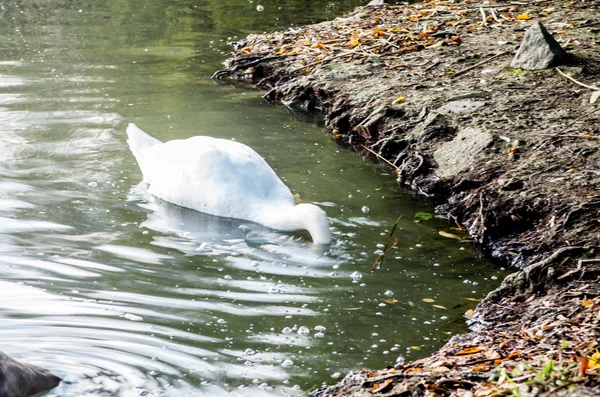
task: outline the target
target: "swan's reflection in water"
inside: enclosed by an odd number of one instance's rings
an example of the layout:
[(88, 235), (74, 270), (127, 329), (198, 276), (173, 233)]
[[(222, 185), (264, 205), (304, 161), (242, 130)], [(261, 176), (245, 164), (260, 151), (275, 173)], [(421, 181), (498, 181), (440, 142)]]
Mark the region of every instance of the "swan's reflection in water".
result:
[(295, 235), (285, 234), (248, 221), (214, 216), (178, 206), (152, 196), (146, 193), (138, 186), (135, 190), (138, 199), (145, 200), (138, 205), (148, 211), (146, 219), (139, 226), (160, 233), (154, 237), (153, 244), (162, 247), (175, 249), (189, 255), (221, 255), (236, 268), (250, 270), (259, 268), (263, 271), (273, 274), (299, 275), (321, 277), (329, 274), (331, 270), (339, 261), (328, 255), (328, 246), (314, 245), (306, 238), (307, 233), (300, 232)]

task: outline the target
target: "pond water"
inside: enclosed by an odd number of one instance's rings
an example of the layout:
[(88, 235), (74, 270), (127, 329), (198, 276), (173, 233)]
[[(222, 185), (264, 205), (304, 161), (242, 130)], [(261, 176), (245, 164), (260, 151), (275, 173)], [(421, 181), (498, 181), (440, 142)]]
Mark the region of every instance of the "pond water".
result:
[[(48, 396), (111, 396), (296, 395), (330, 381), (351, 369), (392, 365), (400, 358), (413, 359), (430, 353), (453, 333), (465, 330), (463, 314), (500, 281), (503, 272), (488, 263), (473, 260), (470, 245), (439, 236), (438, 230), (453, 231), (436, 219), (413, 223), (416, 212), (430, 212), (432, 208), (397, 189), (394, 176), (333, 143), (322, 129), (295, 119), (281, 108), (265, 104), (257, 91), (234, 84), (217, 85), (209, 78), (228, 54), (227, 41), (247, 34), (330, 18), (359, 4), (355, 1), (264, 1), (262, 13), (252, 0), (153, 0), (53, 1), (23, 0), (0, 3), (0, 351), (47, 368), (66, 380)], [(335, 242), (326, 250), (305, 243), (306, 235), (279, 233), (247, 222), (211, 217), (151, 199), (138, 184), (142, 176), (125, 143), (125, 126), (131, 121), (163, 141), (203, 134), (237, 140), (255, 148), (303, 201), (321, 205), (330, 216)], [(398, 243), (378, 271), (370, 271), (381, 245), (399, 214)]]

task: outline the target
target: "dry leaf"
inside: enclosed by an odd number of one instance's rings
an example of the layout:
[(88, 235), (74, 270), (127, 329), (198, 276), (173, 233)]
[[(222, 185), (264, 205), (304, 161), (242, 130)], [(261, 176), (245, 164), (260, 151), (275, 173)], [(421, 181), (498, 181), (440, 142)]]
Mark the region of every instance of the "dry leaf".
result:
[(426, 298), (422, 299), (422, 301), (427, 303), (431, 303), (435, 302), (435, 300), (430, 298)]
[(472, 318), (474, 315), (474, 310), (470, 309), (468, 310), (464, 313), (464, 316), (467, 318)]
[(588, 368), (591, 369), (600, 368), (600, 351), (596, 350), (595, 353), (588, 357)]
[(590, 104), (593, 104), (597, 102), (600, 98), (600, 91), (593, 91), (590, 98)]
[(390, 304), (394, 304), (398, 302), (398, 300), (391, 298), (389, 299), (384, 300), (384, 302)]
[(515, 18), (518, 20), (527, 20), (531, 19), (531, 17), (528, 13), (524, 13), (519, 15)]
[(438, 305), (433, 305), (431, 306), (439, 309), (446, 310), (448, 309), (444, 306)]
[(466, 355), (475, 354), (485, 350), (486, 349), (485, 346), (473, 346), (475, 347), (466, 348), (454, 354), (457, 355)]
[(591, 308), (595, 306), (596, 305), (595, 302), (591, 301), (587, 299), (584, 299), (581, 303), (582, 306), (586, 308)]
[(372, 391), (375, 392), (383, 392), (393, 381), (393, 379), (387, 379), (383, 381), (384, 382), (374, 384), (373, 387)]
[(406, 96), (401, 96), (399, 97), (392, 102), (393, 105), (398, 104), (404, 102), (406, 98), (404, 97)]
[(454, 239), (459, 241), (463, 239), (460, 236), (450, 233), (440, 230), (438, 233), (442, 236), (448, 238)]

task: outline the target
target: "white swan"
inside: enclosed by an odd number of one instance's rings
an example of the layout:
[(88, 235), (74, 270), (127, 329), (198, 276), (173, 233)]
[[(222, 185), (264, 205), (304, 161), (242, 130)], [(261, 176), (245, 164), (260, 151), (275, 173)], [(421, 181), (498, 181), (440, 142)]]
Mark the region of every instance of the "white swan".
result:
[(328, 244), (332, 241), (328, 220), (324, 211), (314, 204), (295, 204), (292, 194), (262, 157), (249, 147), (234, 141), (203, 136), (192, 137), (184, 140), (175, 140), (163, 143), (145, 133), (131, 122), (127, 128), (128, 144), (138, 163), (143, 175), (144, 181), (148, 183), (148, 192), (164, 200), (187, 208), (214, 215), (252, 221), (282, 231), (308, 230), (315, 244)]

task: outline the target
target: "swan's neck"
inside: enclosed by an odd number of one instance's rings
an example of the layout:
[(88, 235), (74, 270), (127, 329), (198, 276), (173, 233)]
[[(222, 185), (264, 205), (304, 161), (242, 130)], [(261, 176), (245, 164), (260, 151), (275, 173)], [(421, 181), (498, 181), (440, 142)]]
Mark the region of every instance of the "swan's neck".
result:
[(324, 211), (315, 205), (311, 204), (289, 205), (291, 206), (270, 207), (266, 208), (261, 212), (260, 223), (271, 228), (284, 231), (307, 230), (310, 234), (315, 244), (329, 244), (331, 241), (331, 234), (329, 228), (329, 221)]

